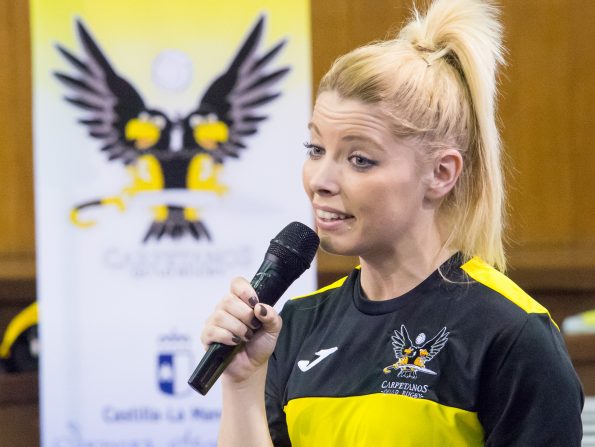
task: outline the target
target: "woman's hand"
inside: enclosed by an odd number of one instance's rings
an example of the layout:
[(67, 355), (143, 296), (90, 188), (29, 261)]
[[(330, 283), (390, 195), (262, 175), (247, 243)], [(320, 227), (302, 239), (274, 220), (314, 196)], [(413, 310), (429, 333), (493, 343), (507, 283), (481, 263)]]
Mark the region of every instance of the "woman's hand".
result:
[(250, 283), (246, 279), (238, 277), (233, 279), (230, 286), (230, 291), (218, 304), (214, 312), (207, 320), (201, 336), (201, 340), (206, 350), (211, 343), (216, 342), (231, 346), (245, 342), (243, 349), (238, 352), (223, 373), (229, 379), (236, 382), (244, 381), (266, 364), (275, 347), (282, 324), (281, 318), (272, 307), (258, 302), (258, 298)]

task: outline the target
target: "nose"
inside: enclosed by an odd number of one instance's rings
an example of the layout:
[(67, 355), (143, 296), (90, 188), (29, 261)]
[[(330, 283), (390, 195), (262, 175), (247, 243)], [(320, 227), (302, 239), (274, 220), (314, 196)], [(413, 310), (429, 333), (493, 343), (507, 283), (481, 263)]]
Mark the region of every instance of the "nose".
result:
[(339, 168), (335, 162), (330, 158), (325, 158), (318, 160), (307, 160), (304, 164), (303, 171), (304, 187), (313, 194), (317, 194), (321, 196), (331, 196), (339, 193), (340, 189), (340, 175)]

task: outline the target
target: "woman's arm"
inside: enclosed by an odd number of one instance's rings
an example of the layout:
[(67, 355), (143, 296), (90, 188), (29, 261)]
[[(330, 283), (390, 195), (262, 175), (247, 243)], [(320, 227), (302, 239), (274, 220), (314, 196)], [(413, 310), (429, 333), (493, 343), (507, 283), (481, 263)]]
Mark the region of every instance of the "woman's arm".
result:
[(546, 314), (530, 314), (514, 340), (494, 346), (490, 355), (492, 359), (483, 371), (479, 407), (479, 418), (486, 432), (485, 446), (552, 446), (556, 445), (572, 447), (581, 445), (582, 431), (581, 413), (583, 404), (583, 394), (581, 385), (570, 361), (561, 335)]
[(228, 377), (223, 377), (223, 405), (218, 446), (223, 447), (260, 447), (273, 446), (268, 428), (264, 398), (264, 390), (267, 370), (266, 365), (258, 369), (246, 380), (240, 383), (234, 381)]

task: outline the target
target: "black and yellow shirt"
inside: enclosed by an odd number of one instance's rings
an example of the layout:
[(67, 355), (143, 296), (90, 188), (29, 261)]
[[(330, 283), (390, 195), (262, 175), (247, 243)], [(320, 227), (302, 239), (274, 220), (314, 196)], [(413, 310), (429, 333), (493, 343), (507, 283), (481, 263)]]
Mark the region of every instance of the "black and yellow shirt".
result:
[(282, 310), (283, 328), (269, 366), (266, 392), (267, 412), (271, 435), (276, 446), (312, 447), (397, 446), (579, 446), (582, 437), (581, 414), (583, 399), (582, 388), (570, 361), (560, 332), (546, 310), (509, 279), (476, 257), (463, 264), (460, 255), (456, 255), (413, 290), (393, 300), (371, 301), (362, 296), (358, 268), (345, 278), (310, 295), (288, 301)]

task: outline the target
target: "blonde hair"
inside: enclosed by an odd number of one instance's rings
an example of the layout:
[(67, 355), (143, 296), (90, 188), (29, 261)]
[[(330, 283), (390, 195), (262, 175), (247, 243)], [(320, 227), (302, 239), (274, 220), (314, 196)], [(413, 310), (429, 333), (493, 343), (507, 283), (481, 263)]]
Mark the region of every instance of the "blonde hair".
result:
[(450, 234), (445, 244), (462, 252), (467, 259), (477, 255), (500, 270), (505, 270), (506, 264), (503, 243), (504, 213), (504, 195), (500, 142), (495, 113), (496, 91), (496, 69), (503, 61), (503, 50), (501, 44), (502, 29), (498, 19), (499, 11), (493, 4), (479, 0), (435, 0), (423, 17), (415, 8), (412, 18), (394, 39), (372, 43), (354, 50), (338, 59), (320, 82), (319, 93), (333, 90), (343, 97), (380, 105), (390, 119), (392, 130), (397, 137), (416, 138), (427, 151), (426, 156), (431, 157), (446, 148), (455, 148), (461, 153), (464, 163), (462, 172), (455, 186), (441, 205), (440, 214)]

